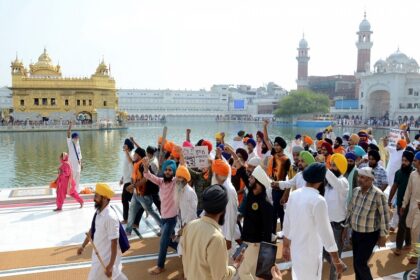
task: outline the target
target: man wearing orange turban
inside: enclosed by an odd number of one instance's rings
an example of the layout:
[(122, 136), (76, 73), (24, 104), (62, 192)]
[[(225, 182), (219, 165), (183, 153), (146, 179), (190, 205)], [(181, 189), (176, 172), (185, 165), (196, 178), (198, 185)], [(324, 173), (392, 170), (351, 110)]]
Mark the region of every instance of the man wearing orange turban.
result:
[(227, 245), (228, 250), (230, 250), (232, 246), (232, 242), (237, 239), (235, 235), (237, 225), (238, 205), (238, 201), (236, 189), (234, 187), (229, 176), (230, 171), (230, 167), (227, 162), (221, 159), (215, 159), (212, 164), (212, 173), (213, 171), (215, 181), (225, 189), (228, 195), (228, 203), (226, 208), (226, 212), (224, 218), (224, 223), (222, 226), (222, 231), (225, 237)]
[[(188, 184), (191, 180), (191, 176), (189, 171), (185, 164), (182, 153), (180, 153), (181, 149), (180, 147), (177, 147), (177, 151), (181, 156), (180, 160), (180, 164), (176, 171), (176, 183), (175, 198), (175, 202), (179, 209), (179, 215), (181, 223), (181, 233), (177, 233), (179, 237), (182, 232), (182, 228), (189, 222), (197, 218), (197, 208), (198, 200), (195, 190)], [(181, 247), (178, 247), (178, 254), (183, 254), (180, 251)]]
[(402, 158), (403, 152), (407, 145), (407, 141), (405, 139), (402, 139), (398, 140), (395, 147), (390, 145), (388, 145), (389, 156), (389, 160), (386, 169), (388, 181), (388, 185), (391, 186), (393, 185), (396, 171), (400, 169), (402, 162)]

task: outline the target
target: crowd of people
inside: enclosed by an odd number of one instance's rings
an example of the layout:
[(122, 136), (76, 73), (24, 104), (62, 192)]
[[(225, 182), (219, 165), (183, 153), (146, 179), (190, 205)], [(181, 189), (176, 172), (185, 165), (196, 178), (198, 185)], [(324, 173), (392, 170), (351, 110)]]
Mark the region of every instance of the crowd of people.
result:
[[(416, 134), (412, 142), (406, 129), (397, 143), (390, 143), (388, 138), (374, 139), (371, 129), (362, 130), (357, 133), (335, 136), (331, 126), (313, 136), (298, 134), (289, 145), (281, 136), (269, 139), (269, 120), (264, 120), (261, 131), (254, 134), (239, 130), (233, 139), (226, 139), (223, 132), (217, 132), (214, 139), (201, 139), (194, 144), (191, 140), (191, 130), (187, 129), (185, 142), (177, 144), (163, 137), (159, 138), (156, 146), (144, 147), (133, 138), (125, 139), (123, 146), (124, 162), (120, 183), (123, 187), (121, 198), (123, 209), (123, 220), (119, 223), (118, 214), (108, 205), (115, 193), (107, 184), (97, 184), (94, 201), (97, 212), (89, 235), (77, 253), (82, 252), (91, 237), (100, 254), (94, 254), (89, 279), (127, 279), (121, 270), (122, 237), (132, 235), (132, 231), (140, 226), (140, 219), (152, 217), (159, 226), (159, 252), (156, 266), (149, 270), (149, 274), (156, 275), (164, 271), (168, 248), (172, 247), (182, 258), (184, 279), (233, 279), (236, 273), (239, 279), (259, 279), (256, 270), (261, 243), (276, 243), (282, 239), (282, 255), (285, 261), (292, 261), (292, 279), (321, 279), (323, 259), (328, 261), (330, 268), (329, 279), (339, 279), (347, 267), (340, 258), (343, 250), (350, 245), (353, 252), (353, 266), (356, 279), (373, 279), (368, 264), (375, 246), (384, 247), (390, 231), (397, 231), (395, 255), (406, 253), (411, 263), (418, 263), (413, 243), (420, 239), (420, 134)], [(62, 154), (61, 159), (65, 168), (60, 168), (60, 174), (64, 179), (57, 180), (57, 210), (61, 210), (63, 194), (70, 193), (83, 207), (83, 202), (71, 189), (77, 189), (82, 167), (82, 158), (77, 133), (71, 134), (71, 125), (68, 131), (68, 154)], [(208, 166), (203, 168), (189, 167), (182, 150), (195, 146), (207, 147), (208, 153)], [(271, 271), (273, 279), (281, 279), (281, 273), (274, 263)], [(243, 249), (237, 254), (233, 254), (239, 246)]]

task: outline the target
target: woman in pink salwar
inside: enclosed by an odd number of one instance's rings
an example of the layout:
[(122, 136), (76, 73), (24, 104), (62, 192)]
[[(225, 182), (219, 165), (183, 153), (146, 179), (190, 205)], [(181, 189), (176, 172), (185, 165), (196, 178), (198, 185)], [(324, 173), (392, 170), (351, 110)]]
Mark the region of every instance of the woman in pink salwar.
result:
[(57, 185), (56, 194), (56, 202), (57, 208), (53, 211), (61, 211), (65, 199), (67, 194), (71, 195), (76, 201), (80, 203), (80, 207), (83, 207), (84, 202), (75, 189), (75, 182), (72, 176), (72, 169), (68, 159), (69, 157), (67, 153), (63, 152), (60, 157), (61, 164), (59, 168), (59, 172), (58, 176), (56, 180)]

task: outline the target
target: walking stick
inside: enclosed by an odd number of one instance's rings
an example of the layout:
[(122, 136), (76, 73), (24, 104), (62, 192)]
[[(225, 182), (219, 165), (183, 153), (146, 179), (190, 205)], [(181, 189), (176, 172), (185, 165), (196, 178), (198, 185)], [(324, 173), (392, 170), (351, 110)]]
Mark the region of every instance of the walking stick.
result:
[[(88, 231), (86, 234), (86, 235), (89, 241), (92, 245), (94, 251), (100, 262), (100, 263), (105, 271), (106, 273), (106, 267), (95, 245), (92, 240), (90, 235)], [(113, 279), (110, 277), (108, 277), (108, 279)]]

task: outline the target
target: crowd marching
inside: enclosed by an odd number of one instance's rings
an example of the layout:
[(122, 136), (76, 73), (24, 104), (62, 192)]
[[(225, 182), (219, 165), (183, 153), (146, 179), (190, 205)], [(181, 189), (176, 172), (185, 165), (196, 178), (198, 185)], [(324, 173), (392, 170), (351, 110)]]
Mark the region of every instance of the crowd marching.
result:
[[(152, 218), (160, 227), (160, 241), (157, 265), (148, 272), (154, 276), (164, 271), (168, 247), (174, 248), (182, 259), (184, 279), (259, 279), (256, 275), (258, 256), (262, 243), (282, 244), (282, 256), (285, 261), (292, 261), (292, 278), (302, 280), (321, 279), (323, 260), (328, 261), (330, 269), (329, 279), (339, 279), (347, 267), (341, 259), (342, 250), (352, 247), (355, 279), (373, 279), (368, 264), (375, 246), (384, 247), (390, 232), (397, 230), (395, 255), (406, 253), (411, 263), (418, 263), (414, 243), (418, 241), (420, 232), (420, 133), (411, 139), (406, 127), (398, 143), (389, 143), (387, 136), (375, 141), (371, 129), (336, 137), (331, 126), (315, 135), (297, 135), (289, 145), (281, 136), (269, 139), (269, 121), (265, 120), (261, 131), (252, 134), (240, 130), (233, 139), (226, 139), (223, 132), (217, 132), (214, 139), (201, 139), (194, 144), (191, 140), (191, 130), (186, 129), (186, 140), (178, 145), (166, 138), (165, 131), (155, 146), (144, 147), (133, 138), (125, 139), (123, 147), (125, 155), (121, 180), (122, 190), (123, 221), (119, 221), (118, 215), (109, 204), (115, 193), (109, 185), (97, 183), (94, 200), (97, 211), (88, 236), (78, 251), (80, 255), (89, 242), (93, 243), (96, 253), (92, 255), (92, 267), (88, 279), (127, 279), (121, 270), (121, 254), (127, 248), (126, 236), (130, 236), (134, 228), (139, 228), (141, 218)], [(60, 172), (57, 181), (57, 211), (61, 210), (66, 193), (71, 194), (83, 207), (83, 201), (77, 193), (82, 165), (82, 157), (77, 133), (71, 134), (71, 124), (67, 134), (68, 152), (61, 155)], [(189, 166), (182, 150), (195, 146), (207, 147), (208, 153), (208, 166), (201, 168)], [(282, 279), (281, 274), (274, 262), (271, 271), (273, 279)], [(233, 254), (239, 245), (241, 249), (239, 254)]]

